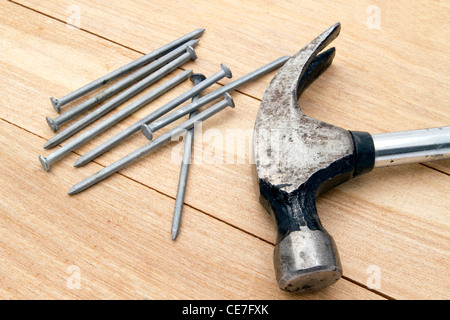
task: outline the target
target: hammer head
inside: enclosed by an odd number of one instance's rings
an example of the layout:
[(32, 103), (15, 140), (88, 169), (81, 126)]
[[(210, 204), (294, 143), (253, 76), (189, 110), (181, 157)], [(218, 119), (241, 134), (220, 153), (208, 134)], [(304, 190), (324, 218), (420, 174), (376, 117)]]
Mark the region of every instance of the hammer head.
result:
[(335, 52), (334, 47), (318, 55), (326, 46), (338, 36), (341, 24), (335, 24), (311, 42), (289, 60), (285, 64), (274, 77), (265, 92), (257, 115), (254, 132), (254, 157), (261, 202), (274, 218), (278, 229), (278, 237), (274, 255), (275, 272), (279, 286), (284, 290), (305, 292), (317, 290), (331, 285), (341, 277), (342, 269), (334, 240), (322, 226), (316, 211), (316, 197), (334, 186), (351, 178), (355, 167), (353, 136), (348, 131), (309, 117), (302, 113), (297, 101), (302, 91), (320, 75), (331, 63)]

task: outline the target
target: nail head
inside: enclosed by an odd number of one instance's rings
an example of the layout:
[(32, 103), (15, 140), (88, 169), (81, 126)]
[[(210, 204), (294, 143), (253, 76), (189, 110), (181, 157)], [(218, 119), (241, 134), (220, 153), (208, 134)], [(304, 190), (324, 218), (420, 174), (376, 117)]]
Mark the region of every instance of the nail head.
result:
[(39, 156), (39, 160), (43, 168), (47, 171), (51, 170), (50, 169), (50, 165), (48, 161), (45, 157), (41, 156)]
[(58, 106), (59, 100), (53, 97), (50, 98), (50, 99), (53, 106), (55, 110), (59, 113), (61, 112), (61, 109), (59, 105)]
[(153, 134), (148, 125), (147, 124), (143, 124), (141, 127), (141, 130), (144, 135), (147, 139), (152, 140), (153, 138)]
[(204, 75), (200, 73), (195, 73), (190, 76), (190, 81), (194, 83), (195, 85), (196, 81), (198, 83), (206, 79), (205, 75)]
[(235, 106), (234, 102), (230, 94), (229, 93), (225, 93), (224, 96), (224, 97), (228, 103), (229, 103), (230, 107), (234, 108)]
[(228, 66), (226, 66), (226, 65), (222, 63), (221, 65), (221, 69), (224, 71), (227, 78), (232, 78), (232, 73)]
[(196, 60), (198, 58), (196, 53), (192, 46), (188, 46), (186, 50), (187, 50), (188, 54), (189, 53), (192, 60)]
[(58, 128), (58, 127), (54, 120), (48, 117), (46, 117), (46, 120), (49, 126), (54, 133), (56, 133)]

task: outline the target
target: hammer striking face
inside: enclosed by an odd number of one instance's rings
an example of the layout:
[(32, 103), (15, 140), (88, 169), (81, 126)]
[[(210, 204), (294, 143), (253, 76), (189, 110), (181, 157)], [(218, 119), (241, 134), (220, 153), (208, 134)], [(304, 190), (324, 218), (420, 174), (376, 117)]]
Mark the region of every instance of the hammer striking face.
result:
[(315, 206), (316, 198), (322, 192), (352, 177), (355, 167), (354, 146), (351, 132), (306, 116), (302, 113), (297, 101), (302, 91), (320, 75), (331, 63), (335, 52), (334, 47), (318, 55), (326, 46), (338, 36), (341, 24), (336, 24), (311, 42), (287, 62), (274, 77), (265, 92), (256, 119), (254, 135), (254, 156), (259, 185), (261, 202), (274, 218), (278, 229), (278, 236), (274, 257), (276, 276), (280, 287), (285, 290), (306, 292), (320, 289), (336, 282), (343, 274), (336, 246), (332, 238), (321, 225)]

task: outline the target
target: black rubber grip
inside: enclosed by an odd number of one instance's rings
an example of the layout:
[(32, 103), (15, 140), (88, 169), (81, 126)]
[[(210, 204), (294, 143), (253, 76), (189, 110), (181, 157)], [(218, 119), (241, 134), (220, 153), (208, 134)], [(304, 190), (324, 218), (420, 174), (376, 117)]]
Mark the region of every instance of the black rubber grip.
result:
[(353, 177), (369, 172), (374, 168), (375, 160), (375, 150), (374, 143), (372, 137), (369, 133), (365, 132), (355, 131), (350, 131), (353, 139), (355, 151), (355, 169), (353, 175)]

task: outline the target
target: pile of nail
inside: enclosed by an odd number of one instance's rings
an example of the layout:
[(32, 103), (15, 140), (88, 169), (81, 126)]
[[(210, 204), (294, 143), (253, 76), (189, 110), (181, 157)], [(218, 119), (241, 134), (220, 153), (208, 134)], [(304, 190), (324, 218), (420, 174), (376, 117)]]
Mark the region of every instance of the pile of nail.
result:
[[(170, 141), (174, 137), (185, 134), (185, 144), (172, 228), (172, 239), (176, 238), (178, 233), (191, 154), (194, 124), (207, 119), (229, 106), (235, 107), (229, 92), (279, 67), (286, 62), (289, 57), (282, 57), (200, 98), (203, 91), (225, 77), (231, 78), (231, 71), (223, 63), (220, 70), (208, 78), (201, 74), (188, 70), (181, 72), (160, 86), (154, 89), (67, 143), (46, 157), (38, 156), (43, 168), (48, 171), (51, 164), (103, 132), (189, 78), (193, 82), (194, 86), (177, 97), (85, 154), (75, 162), (74, 167), (81, 167), (112, 148), (135, 133), (140, 131), (151, 141), (133, 152), (75, 185), (69, 191), (70, 196), (86, 189)], [(57, 134), (44, 145), (45, 149), (56, 147), (97, 120), (189, 61), (198, 59), (194, 48), (199, 42), (198, 38), (204, 33), (205, 29), (197, 29), (162, 47), (86, 85), (59, 99), (50, 98), (53, 106), (57, 112), (61, 114), (61, 107), (113, 81), (114, 83), (99, 93), (66, 111), (53, 119), (47, 117), (47, 122), (53, 132), (57, 132), (59, 126), (85, 113), (87, 114)], [(154, 132), (187, 115), (190, 118), (178, 126), (153, 140)], [(221, 97), (224, 99), (197, 114), (198, 109)], [(87, 111), (105, 101), (106, 102), (89, 113)], [(192, 102), (175, 109), (191, 98)]]

